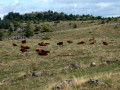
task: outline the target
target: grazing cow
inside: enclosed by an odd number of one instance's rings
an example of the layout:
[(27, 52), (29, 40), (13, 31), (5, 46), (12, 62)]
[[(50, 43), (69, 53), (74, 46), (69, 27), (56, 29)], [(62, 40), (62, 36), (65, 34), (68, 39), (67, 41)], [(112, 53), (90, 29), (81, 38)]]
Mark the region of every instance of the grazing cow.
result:
[(84, 44), (86, 42), (82, 41), (80, 42), (76, 43), (78, 44)]
[(89, 41), (94, 41), (95, 39), (96, 38), (93, 38), (89, 39)]
[(28, 46), (21, 46), (21, 49), (30, 49), (30, 47)]
[(59, 42), (59, 43), (56, 44), (62, 46), (63, 46), (63, 42)]
[(22, 52), (27, 52), (29, 50), (22, 48), (19, 50)]
[(46, 43), (44, 44), (49, 45), (51, 43)]
[(50, 54), (50, 51), (41, 50), (38, 54), (42, 56), (44, 56), (48, 55), (49, 52)]
[(47, 44), (49, 43), (40, 42), (42, 43), (38, 43), (38, 45), (43, 46), (49, 45)]
[(104, 45), (108, 45), (108, 42), (103, 42)]
[(74, 42), (72, 41), (67, 41), (69, 44)]
[(13, 43), (13, 46), (19, 46), (17, 44)]
[(95, 44), (95, 42), (91, 42), (90, 44)]
[(23, 40), (20, 42), (25, 43), (26, 43), (26, 40)]
[(90, 43), (91, 44), (95, 44), (96, 42), (96, 40), (95, 40)]
[(35, 49), (37, 52), (41, 52), (43, 50), (41, 48), (37, 48)]

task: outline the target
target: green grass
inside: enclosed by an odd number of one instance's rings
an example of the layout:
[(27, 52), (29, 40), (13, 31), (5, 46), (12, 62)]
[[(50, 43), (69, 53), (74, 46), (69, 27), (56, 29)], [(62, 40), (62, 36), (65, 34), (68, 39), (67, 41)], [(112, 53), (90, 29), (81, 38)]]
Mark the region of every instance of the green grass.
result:
[[(59, 21), (61, 22), (56, 25), (58, 26), (53, 26), (54, 29), (63, 26), (71, 24), (70, 26), (74, 25), (72, 24), (77, 24), (77, 28), (76, 29), (70, 28), (72, 27), (66, 28), (68, 29), (62, 28), (60, 31), (59, 29), (53, 32), (48, 32), (43, 34), (45, 35), (43, 36), (38, 39), (30, 38), (32, 39), (27, 39), (27, 43), (23, 45), (27, 45), (30, 46), (30, 51), (25, 54), (20, 52), (21, 40), (7, 41), (1, 41), (0, 44), (1, 49), (0, 52), (0, 89), (7, 90), (51, 90), (58, 82), (70, 79), (74, 80), (75, 82), (74, 86), (65, 88), (65, 90), (78, 90), (82, 89), (91, 90), (99, 90), (104, 88), (100, 86), (92, 86), (87, 83), (87, 81), (91, 78), (96, 78), (108, 83), (111, 87), (112, 88), (104, 87), (105, 90), (110, 89), (116, 90), (120, 87), (119, 86), (120, 79), (118, 78), (120, 73), (120, 63), (109, 64), (105, 65), (101, 65), (101, 60), (111, 60), (120, 59), (119, 51), (120, 45), (119, 32), (120, 34), (119, 27), (114, 29), (116, 25), (116, 23), (102, 24), (103, 25), (99, 24), (98, 25), (99, 21), (95, 21), (94, 23), (90, 23), (88, 24), (89, 21), (85, 21), (81, 24), (80, 20), (79, 22), (75, 21), (68, 22), (70, 21), (63, 21), (65, 22)], [(14, 77), (16, 79), (22, 76), (27, 72), (32, 72), (32, 68), (33, 68), (36, 67), (38, 72), (45, 70), (49, 72), (56, 72), (56, 76), (45, 75), (47, 76), (33, 77), (29, 78), (25, 80), (18, 80), (14, 82), (2, 83), (2, 81), (6, 78)], [(50, 54), (47, 56), (39, 56), (35, 50), (35, 48), (41, 48), (44, 50), (50, 50)], [(82, 68), (70, 70), (66, 70), (64, 69), (69, 66), (72, 63), (80, 63), (81, 67)], [(42, 42), (42, 41), (50, 43), (50, 45), (43, 47), (39, 46), (38, 43)], [(89, 39), (95, 37), (96, 41), (97, 41), (94, 45), (90, 45)], [(84, 41), (87, 42), (83, 45), (78, 45), (76, 44), (80, 41)], [(106, 41), (110, 44), (108, 46), (104, 46), (101, 41)], [(96, 63), (96, 67), (90, 67), (90, 62), (94, 62)], [(43, 24), (49, 24), (49, 27), (50, 26), (54, 24), (54, 22), (46, 22)], [(57, 43), (63, 41), (64, 45), (62, 46), (58, 46)], [(69, 44), (68, 45), (67, 40), (72, 40), (74, 44)], [(13, 42), (18, 44), (18, 46), (13, 48), (12, 44)], [(50, 39), (43, 38), (47, 36), (51, 37), (50, 38)], [(68, 54), (72, 54), (72, 56), (68, 56)], [(34, 67), (32, 66), (34, 63)], [(110, 41), (113, 40), (115, 41)], [(100, 58), (103, 57), (102, 59)]]

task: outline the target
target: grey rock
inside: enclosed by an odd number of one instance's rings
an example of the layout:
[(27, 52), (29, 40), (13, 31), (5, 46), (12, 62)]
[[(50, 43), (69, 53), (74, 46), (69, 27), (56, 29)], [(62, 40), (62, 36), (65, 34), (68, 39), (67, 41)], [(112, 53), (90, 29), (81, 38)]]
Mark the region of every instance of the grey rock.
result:
[(92, 67), (96, 66), (96, 63), (95, 62), (91, 62), (90, 67)]
[(49, 74), (48, 71), (42, 70), (44, 71), (40, 72), (40, 76), (44, 76)]
[(57, 84), (56, 84), (55, 88), (58, 89), (63, 89), (66, 85), (70, 85), (69, 86), (73, 84), (73, 81), (71, 80), (66, 80), (62, 82), (61, 82)]
[(96, 80), (91, 78), (91, 79), (87, 82), (91, 84), (102, 85), (107, 86), (107, 84), (99, 80)]
[(30, 77), (31, 77), (31, 73), (29, 72), (28, 72), (20, 78), (25, 79), (26, 79)]
[(54, 72), (50, 72), (49, 75), (54, 76), (57, 74)]
[(113, 63), (120, 62), (120, 60), (106, 60), (106, 63), (110, 64)]
[(13, 82), (14, 80), (14, 78), (7, 78), (3, 80), (2, 83), (9, 82)]
[(32, 76), (37, 77), (39, 76), (39, 73), (35, 72), (34, 73), (33, 71)]
[(76, 63), (72, 63), (69, 67), (71, 69), (75, 69), (80, 68), (80, 64)]

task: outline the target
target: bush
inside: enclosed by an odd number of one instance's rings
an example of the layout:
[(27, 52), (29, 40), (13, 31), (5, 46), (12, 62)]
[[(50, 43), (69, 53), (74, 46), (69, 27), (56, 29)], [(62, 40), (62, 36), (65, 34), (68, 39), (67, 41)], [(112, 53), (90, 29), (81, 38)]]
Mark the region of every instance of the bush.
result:
[(40, 30), (40, 26), (37, 26), (36, 24), (35, 28), (34, 32), (35, 30), (35, 32)]
[(2, 41), (3, 34), (4, 33), (0, 32), (0, 41)]
[(44, 25), (43, 28), (44, 32), (50, 32), (49, 26), (48, 25)]
[(25, 34), (26, 32), (26, 37), (28, 37), (33, 36), (33, 32), (30, 30), (26, 30)]
[(102, 20), (101, 24), (105, 24), (104, 20), (103, 22)]
[(13, 22), (14, 27), (19, 27), (20, 25), (18, 22), (14, 21)]
[(12, 28), (11, 26), (9, 29), (10, 32), (13, 32), (14, 30), (13, 26)]
[(34, 36), (33, 35), (33, 31), (31, 30), (30, 23), (27, 23), (27, 25), (25, 31), (26, 37)]
[(73, 25), (71, 24), (73, 23), (69, 23), (69, 26)]
[(118, 27), (117, 24), (114, 28), (115, 29), (119, 28)]
[(56, 24), (61, 22), (59, 20), (54, 22)]
[(46, 36), (41, 39), (45, 40), (50, 40), (50, 37)]
[(73, 28), (77, 28), (77, 25), (75, 24), (74, 23)]

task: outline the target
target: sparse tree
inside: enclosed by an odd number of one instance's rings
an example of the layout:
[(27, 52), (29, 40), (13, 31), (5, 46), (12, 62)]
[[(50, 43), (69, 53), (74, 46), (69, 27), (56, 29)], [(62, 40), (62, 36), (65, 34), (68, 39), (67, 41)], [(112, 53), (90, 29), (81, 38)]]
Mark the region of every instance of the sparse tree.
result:
[(31, 30), (31, 26), (30, 25), (32, 24), (28, 23), (27, 24), (27, 25), (25, 29), (26, 38), (27, 37), (29, 37), (33, 35), (33, 31)]

